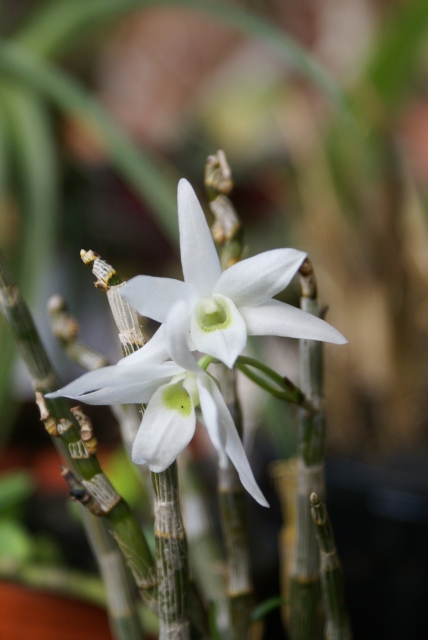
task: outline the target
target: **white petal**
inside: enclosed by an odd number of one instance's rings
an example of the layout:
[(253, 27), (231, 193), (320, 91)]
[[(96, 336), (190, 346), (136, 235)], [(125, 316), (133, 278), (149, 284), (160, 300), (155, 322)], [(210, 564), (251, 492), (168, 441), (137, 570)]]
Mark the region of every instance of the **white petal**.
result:
[[(151, 471), (160, 472), (164, 470), (172, 464), (179, 454), (188, 444), (192, 438), (195, 430), (196, 420), (193, 406), (188, 395), (183, 404), (183, 410), (171, 408), (165, 400), (165, 393), (169, 387), (177, 385), (163, 385), (155, 393), (150, 401), (144, 414), (143, 419), (132, 449), (132, 460), (137, 464), (148, 464)], [(186, 394), (184, 388), (182, 393)]]
[(190, 325), (190, 316), (191, 308), (187, 300), (181, 299), (175, 303), (168, 316), (164, 325), (165, 329), (166, 343), (169, 354), (173, 361), (187, 370), (199, 374), (201, 370), (191, 352), (188, 345)]
[(224, 431), (225, 437), (225, 449), (228, 456), (235, 467), (242, 483), (244, 487), (261, 506), (270, 507), (257, 484), (241, 441), (231, 415), (221, 394), (214, 382), (210, 379), (210, 389), (218, 410), (218, 416), (221, 427)]
[(226, 439), (224, 430), (219, 422), (217, 406), (213, 398), (211, 390), (211, 384), (216, 385), (207, 374), (197, 375), (196, 383), (198, 388), (200, 404), (205, 426), (209, 434), (211, 440), (219, 456), (219, 463), (221, 468), (225, 468), (227, 464), (227, 458), (225, 449)]
[(307, 254), (298, 250), (290, 248), (288, 249), (277, 249), (265, 252), (237, 263), (224, 271), (214, 288), (214, 292), (222, 294), (232, 299), (237, 306), (257, 306), (286, 288), (300, 267)]
[(166, 343), (164, 333), (164, 327), (161, 325), (152, 337), (142, 348), (119, 361), (118, 366), (127, 366), (131, 364), (138, 363), (145, 364), (160, 363), (170, 358), (166, 347)]
[(288, 304), (274, 300), (257, 307), (240, 307), (240, 311), (246, 323), (248, 335), (271, 335), (284, 336), (303, 339), (316, 340), (338, 344), (348, 343), (345, 337), (337, 330), (326, 322), (314, 316)]
[(240, 313), (232, 301), (224, 296), (217, 294), (211, 297), (222, 302), (227, 313), (228, 317), (223, 328), (211, 329), (204, 329), (198, 320), (198, 307), (194, 308), (191, 315), (191, 338), (196, 348), (202, 352), (215, 357), (226, 364), (229, 368), (233, 367), (235, 360), (245, 347), (247, 338), (246, 325)]
[(142, 316), (151, 318), (159, 322), (164, 322), (169, 310), (178, 299), (195, 295), (195, 291), (192, 285), (186, 283), (175, 279), (154, 277), (141, 275), (133, 278), (124, 285), (120, 290), (120, 295)]
[(204, 213), (193, 189), (187, 180), (181, 179), (178, 186), (178, 209), (181, 257), (184, 279), (188, 283), (193, 284), (201, 296), (209, 296), (221, 274), (221, 269), (219, 260)]
[(174, 376), (182, 372), (182, 368), (172, 361), (159, 364), (148, 365), (142, 365), (134, 363), (127, 367), (123, 366), (115, 365), (89, 372), (57, 391), (46, 396), (50, 398), (65, 397), (77, 398), (85, 394), (92, 392), (97, 391), (106, 387), (122, 387), (135, 384), (144, 384), (148, 382)]
[(148, 402), (159, 387), (159, 386), (168, 382), (169, 378), (162, 378), (160, 379), (122, 386), (112, 387), (105, 387), (99, 390), (72, 398), (88, 404), (93, 405), (132, 404), (144, 404)]

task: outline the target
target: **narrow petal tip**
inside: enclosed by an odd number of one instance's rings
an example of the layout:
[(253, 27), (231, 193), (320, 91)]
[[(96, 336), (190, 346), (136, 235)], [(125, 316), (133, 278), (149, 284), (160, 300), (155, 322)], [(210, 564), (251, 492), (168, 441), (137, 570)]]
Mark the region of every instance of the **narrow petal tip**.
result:
[(193, 189), (190, 183), (187, 179), (183, 178), (181, 178), (178, 183), (178, 193), (183, 192), (184, 190), (188, 190), (190, 189), (193, 193)]
[(334, 344), (340, 345), (344, 344), (348, 344), (349, 341), (341, 333), (337, 330), (332, 327), (332, 329), (334, 329), (334, 333), (329, 341)]
[(54, 399), (62, 397), (61, 390), (56, 390), (58, 391), (47, 393), (49, 394), (44, 394), (44, 397), (48, 399)]
[(266, 499), (262, 496), (256, 495), (258, 496), (253, 495), (254, 499), (263, 507), (268, 508), (270, 508), (270, 506)]

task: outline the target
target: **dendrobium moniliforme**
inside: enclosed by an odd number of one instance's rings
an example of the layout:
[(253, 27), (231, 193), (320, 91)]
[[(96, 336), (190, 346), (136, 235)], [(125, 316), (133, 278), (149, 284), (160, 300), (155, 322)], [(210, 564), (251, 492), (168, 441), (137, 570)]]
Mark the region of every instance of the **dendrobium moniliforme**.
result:
[[(229, 411), (214, 379), (200, 368), (185, 343), (185, 335), (178, 323), (168, 327), (168, 350), (175, 361), (166, 360), (165, 341), (163, 335), (164, 327), (160, 328), (151, 340), (140, 350), (122, 360), (116, 365), (103, 368), (88, 373), (54, 393), (48, 394), (47, 399), (64, 396), (95, 405), (123, 403), (148, 403), (132, 451), (132, 460), (138, 464), (147, 464), (152, 471), (161, 472), (171, 465), (183, 449), (188, 445), (194, 434), (196, 425), (195, 410), (199, 405), (203, 420), (213, 444), (218, 453), (220, 466), (224, 468), (229, 458), (237, 470), (243, 486), (263, 507), (268, 505), (254, 478), (244, 449)], [(185, 305), (185, 301), (179, 301), (178, 306)], [(178, 309), (181, 318), (186, 316)]]
[[(181, 256), (184, 281), (146, 276), (136, 276), (122, 288), (121, 295), (142, 315), (164, 323), (169, 319), (168, 326), (174, 326), (174, 316), (182, 326), (190, 348), (212, 356), (231, 367), (246, 345), (247, 335), (273, 335), (324, 341), (341, 344), (347, 340), (329, 324), (290, 305), (278, 301), (272, 298), (288, 285), (306, 257), (304, 252), (292, 248), (271, 250), (242, 261), (221, 272), (220, 263), (203, 211), (190, 184), (184, 178), (178, 185), (178, 209)], [(182, 317), (178, 318), (175, 303), (180, 300), (186, 300), (187, 311), (181, 308)], [(188, 319), (182, 323), (183, 316)]]

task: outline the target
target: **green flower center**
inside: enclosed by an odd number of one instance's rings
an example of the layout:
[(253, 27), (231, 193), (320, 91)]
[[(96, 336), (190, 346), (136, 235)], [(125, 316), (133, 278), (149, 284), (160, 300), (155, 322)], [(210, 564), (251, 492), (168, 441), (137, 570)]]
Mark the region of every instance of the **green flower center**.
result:
[(202, 300), (199, 304), (196, 311), (196, 317), (201, 328), (206, 331), (212, 331), (224, 328), (229, 324), (230, 318), (230, 313), (225, 301), (219, 298), (208, 297)]
[(167, 385), (163, 391), (162, 395), (162, 399), (165, 405), (168, 409), (178, 411), (181, 415), (186, 416), (190, 415), (192, 408), (192, 402), (188, 393), (184, 388), (182, 382), (178, 382), (174, 384)]

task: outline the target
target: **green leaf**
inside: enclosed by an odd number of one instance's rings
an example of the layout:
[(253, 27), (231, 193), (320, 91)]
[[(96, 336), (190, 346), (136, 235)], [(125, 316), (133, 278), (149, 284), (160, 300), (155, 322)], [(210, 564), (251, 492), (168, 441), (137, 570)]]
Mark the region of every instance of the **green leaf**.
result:
[(11, 147), (16, 159), (18, 198), (24, 221), (19, 260), (20, 264), (15, 267), (14, 272), (25, 297), (34, 303), (38, 293), (37, 284), (52, 252), (58, 209), (59, 192), (58, 177), (58, 161), (51, 119), (39, 97), (31, 89), (19, 83), (3, 81), (0, 87), (0, 97), (8, 118), (9, 128), (11, 135)]
[(310, 80), (317, 86), (340, 108), (347, 109), (347, 102), (344, 94), (334, 79), (313, 56), (309, 53), (295, 40), (262, 18), (244, 9), (232, 5), (219, 2), (195, 0), (69, 0), (64, 2), (56, 3), (44, 7), (18, 35), (21, 42), (43, 55), (51, 55), (63, 51), (77, 40), (80, 44), (83, 29), (115, 17), (122, 13), (147, 7), (172, 6), (203, 12), (247, 35), (261, 41), (294, 69)]
[(392, 12), (386, 25), (382, 27), (374, 52), (368, 66), (368, 77), (381, 98), (390, 108), (399, 105), (405, 95), (405, 90), (413, 78), (413, 72), (419, 58), (421, 43), (428, 30), (428, 0), (414, 0), (409, 2), (399, 4), (397, 8)]
[[(0, 414), (2, 418), (0, 425), (0, 448), (7, 439), (18, 404), (11, 399), (10, 388), (10, 372), (16, 351), (14, 343), (10, 338), (10, 332), (5, 323), (0, 323)], [(10, 221), (10, 169), (11, 165), (10, 150), (10, 134), (6, 117), (0, 100), (0, 211), (1, 229), (7, 228), (15, 223)], [(0, 245), (9, 260), (15, 252), (15, 239), (13, 235), (8, 237), (7, 231), (0, 239)]]
[(273, 610), (285, 604), (287, 600), (282, 597), (278, 596), (269, 599), (260, 604), (259, 606), (254, 609), (251, 615), (251, 619), (252, 623), (257, 622), (265, 617), (269, 613)]
[(216, 606), (214, 601), (210, 601), (208, 607), (208, 620), (210, 635), (211, 640), (222, 640), (222, 638), (217, 625), (216, 614)]
[(33, 545), (31, 537), (19, 522), (13, 520), (5, 519), (0, 521), (0, 561), (11, 563), (16, 563), (20, 564), (26, 562), (31, 558), (33, 551)]
[(79, 120), (93, 132), (96, 138), (104, 143), (106, 151), (119, 172), (138, 194), (150, 204), (166, 234), (174, 243), (178, 243), (178, 226), (176, 208), (176, 192), (177, 176), (173, 175), (171, 167), (138, 148), (108, 114), (99, 101), (77, 82), (52, 64), (38, 57), (28, 49), (12, 42), (3, 40), (0, 44), (0, 70), (25, 83), (42, 94), (64, 113)]
[[(145, 493), (145, 488), (142, 483), (134, 465), (131, 462), (123, 447), (118, 447), (109, 458), (105, 468), (105, 472), (117, 491), (126, 501), (132, 508), (138, 508), (142, 503), (142, 493)], [(148, 496), (144, 495), (145, 500), (148, 500)]]
[(35, 489), (35, 484), (31, 475), (31, 474), (25, 471), (14, 471), (12, 472), (3, 473), (0, 477), (0, 514), (20, 504), (31, 496)]

